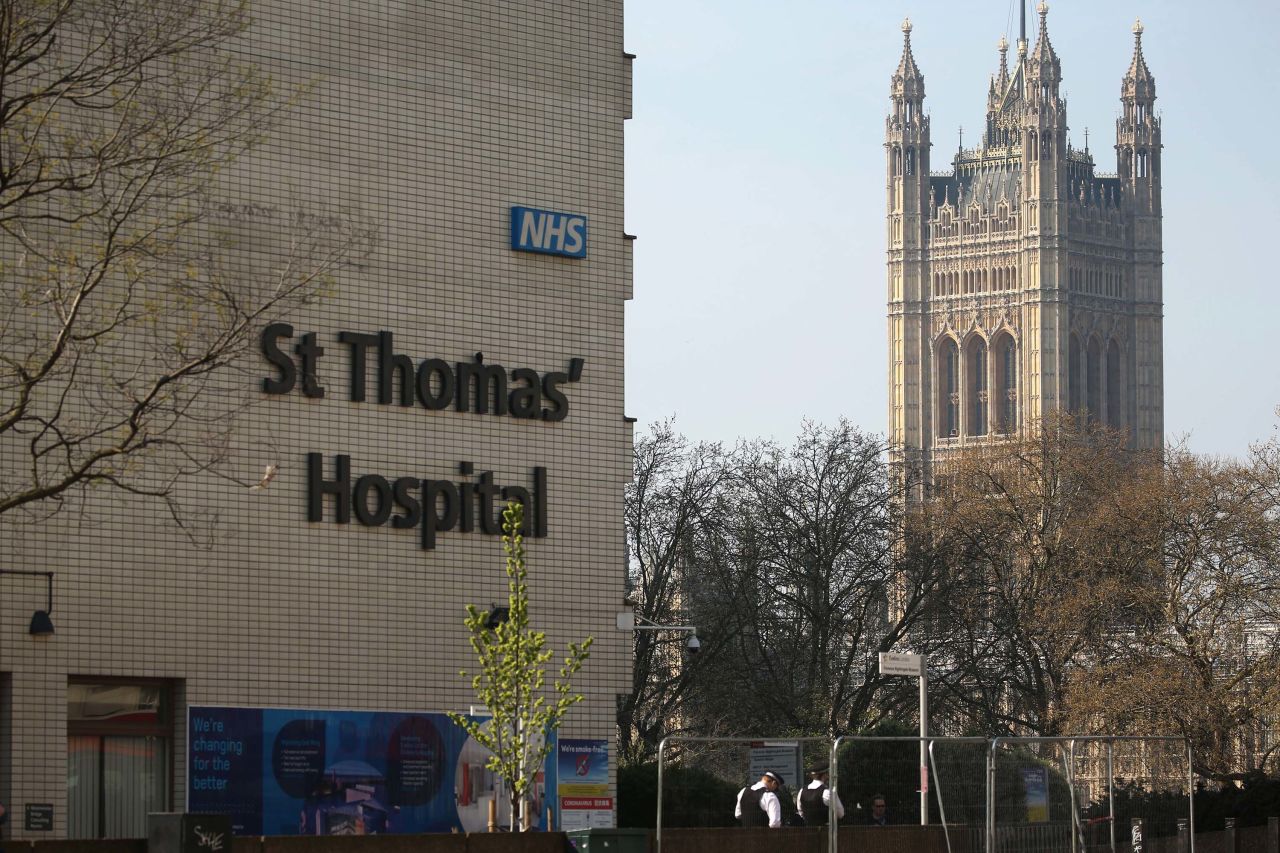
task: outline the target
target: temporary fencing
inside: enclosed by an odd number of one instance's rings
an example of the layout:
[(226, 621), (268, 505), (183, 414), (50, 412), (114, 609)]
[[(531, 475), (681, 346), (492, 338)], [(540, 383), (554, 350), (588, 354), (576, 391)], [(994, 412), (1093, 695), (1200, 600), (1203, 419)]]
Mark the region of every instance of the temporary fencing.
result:
[(1188, 745), (1182, 738), (1163, 736), (1097, 736), (1085, 737), (997, 738), (991, 742), (989, 768), (986, 853), (1041, 853), (1048, 850), (1075, 853), (1110, 853), (1142, 845), (1133, 843), (1133, 819), (1141, 819), (1146, 837), (1174, 836), (1181, 828), (1187, 837), (1187, 853), (1194, 853), (1194, 778)]
[[(674, 737), (665, 738), (659, 745), (658, 758), (657, 805), (654, 853), (662, 853), (665, 805), (664, 788), (668, 748), (681, 747), (683, 762), (691, 763), (725, 781), (739, 787), (756, 782), (766, 769), (783, 774), (787, 787), (782, 793), (784, 813), (794, 809), (794, 794), (803, 787), (802, 777), (806, 762), (811, 764), (817, 758), (825, 759), (831, 748), (831, 740), (826, 738), (752, 737)], [(779, 768), (779, 762), (787, 762), (786, 769)], [(732, 803), (725, 803), (725, 809), (732, 809)]]
[[(1184, 853), (1194, 853), (1194, 778), (1186, 741), (1172, 737), (1061, 737), (1057, 738), (885, 737), (843, 735), (834, 739), (771, 737), (669, 737), (659, 745), (655, 853), (662, 853), (664, 818), (664, 779), (672, 751), (679, 751), (681, 764), (707, 771), (736, 788), (756, 782), (764, 769), (780, 770), (779, 761), (787, 762), (784, 815), (807, 780), (802, 771), (820, 760), (828, 764), (833, 801), (842, 803), (846, 812), (843, 825), (873, 825), (872, 798), (884, 796), (890, 824), (929, 824), (945, 841), (946, 853), (1138, 853), (1145, 838), (1179, 835)], [(831, 819), (825, 828), (829, 851), (839, 851), (841, 823)], [(1141, 831), (1132, 828), (1135, 818), (1142, 821)]]
[[(885, 797), (889, 819), (896, 823), (941, 824), (948, 853), (956, 849), (958, 839), (952, 837), (953, 830), (965, 831), (976, 820), (981, 820), (985, 812), (986, 751), (990, 743), (989, 739), (953, 737), (942, 738), (849, 736), (835, 738), (832, 747), (830, 784), (834, 795), (853, 802), (855, 808), (879, 796)], [(838, 850), (839, 823), (833, 822), (828, 827), (830, 850)], [(875, 816), (868, 814), (861, 823), (872, 823)], [(922, 745), (925, 758), (923, 766), (919, 757)]]

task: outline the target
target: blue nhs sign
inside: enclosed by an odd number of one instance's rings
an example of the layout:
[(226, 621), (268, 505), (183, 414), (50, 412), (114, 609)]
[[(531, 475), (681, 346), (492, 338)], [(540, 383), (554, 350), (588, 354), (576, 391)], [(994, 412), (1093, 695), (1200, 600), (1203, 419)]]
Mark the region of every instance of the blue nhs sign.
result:
[(575, 258), (586, 258), (587, 220), (585, 215), (549, 211), (513, 205), (511, 209), (511, 246), (513, 250), (552, 254)]

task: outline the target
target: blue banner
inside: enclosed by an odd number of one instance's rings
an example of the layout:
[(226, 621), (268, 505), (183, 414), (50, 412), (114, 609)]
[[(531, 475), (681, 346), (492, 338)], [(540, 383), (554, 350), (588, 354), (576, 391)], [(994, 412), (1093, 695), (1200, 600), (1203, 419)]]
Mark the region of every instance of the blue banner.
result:
[[(343, 835), (469, 831), (485, 831), (490, 801), (497, 799), (500, 825), (509, 825), (507, 801), (499, 779), (485, 767), (490, 754), (441, 713), (360, 712), (211, 707), (191, 707), (189, 715), (188, 758), (188, 812), (230, 814), (236, 835)], [(554, 783), (554, 748), (535, 787), (533, 806), (540, 823), (545, 819), (549, 783)]]

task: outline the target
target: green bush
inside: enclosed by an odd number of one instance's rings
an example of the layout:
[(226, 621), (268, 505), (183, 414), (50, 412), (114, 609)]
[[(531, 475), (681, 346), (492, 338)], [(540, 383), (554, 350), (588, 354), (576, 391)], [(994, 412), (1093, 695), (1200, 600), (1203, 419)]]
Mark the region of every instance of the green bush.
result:
[[(696, 768), (665, 766), (664, 771), (664, 827), (700, 827), (737, 825), (734, 815), (736, 796), (741, 786), (726, 782), (713, 774)], [(656, 762), (620, 768), (618, 774), (618, 826), (632, 828), (653, 828), (656, 824), (657, 789), (657, 767)]]
[[(839, 757), (838, 793), (846, 809), (845, 823), (867, 823), (870, 819), (870, 801), (875, 794), (884, 795), (890, 824), (918, 824), (920, 816), (919, 777), (919, 745), (916, 728), (896, 721), (886, 721), (862, 733), (866, 737), (885, 740), (856, 741), (843, 743)], [(941, 785), (930, 768), (930, 823), (941, 822), (936, 793), (941, 789), (945, 800), (947, 821), (952, 824), (984, 825), (986, 817), (986, 763), (990, 744), (937, 742), (933, 760), (942, 779)], [(997, 822), (1007, 824), (1026, 822), (1026, 810), (1023, 769), (1046, 767), (1051, 821), (1070, 820), (1070, 792), (1061, 768), (1040, 758), (1026, 748), (1016, 746), (998, 750), (996, 758), (997, 790)]]
[[(1197, 787), (1195, 797), (1196, 832), (1222, 831), (1226, 818), (1234, 818), (1239, 828), (1264, 825), (1270, 817), (1280, 816), (1280, 779), (1266, 777), (1258, 772), (1246, 777), (1240, 787), (1229, 785), (1210, 788), (1201, 783)], [(1151, 791), (1132, 781), (1117, 779), (1114, 786), (1116, 824), (1126, 832), (1132, 818), (1141, 817), (1146, 821), (1147, 833), (1150, 837), (1173, 835), (1176, 831), (1177, 820), (1187, 818), (1187, 798), (1185, 792)], [(1090, 805), (1088, 817), (1101, 817), (1107, 813), (1107, 804), (1103, 802)]]

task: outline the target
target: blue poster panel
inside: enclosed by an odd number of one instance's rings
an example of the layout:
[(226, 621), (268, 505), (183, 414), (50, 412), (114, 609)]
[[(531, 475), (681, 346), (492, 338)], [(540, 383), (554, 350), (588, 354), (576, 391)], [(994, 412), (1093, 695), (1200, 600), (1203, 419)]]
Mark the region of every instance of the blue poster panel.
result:
[(599, 739), (573, 739), (561, 738), (558, 743), (558, 790), (561, 795), (584, 795), (607, 796), (609, 766), (608, 741)]
[(1022, 768), (1022, 776), (1025, 795), (1026, 813), (1026, 819), (1028, 823), (1043, 823), (1049, 821), (1048, 773), (1045, 767)]
[(561, 738), (557, 745), (557, 792), (559, 820), (558, 828), (567, 831), (595, 828), (604, 828), (613, 826), (613, 800), (609, 795), (609, 742), (601, 739), (575, 739)]
[[(230, 814), (237, 835), (341, 835), (467, 831), (483, 831), (487, 826), (489, 802), (497, 799), (500, 823), (508, 824), (506, 799), (499, 779), (484, 766), (490, 754), (443, 714), (210, 707), (191, 707), (189, 714), (188, 759), (188, 812)], [(545, 820), (549, 780), (554, 780), (554, 749), (537, 781), (534, 804), (540, 821)]]

